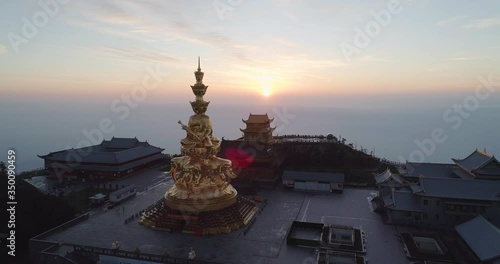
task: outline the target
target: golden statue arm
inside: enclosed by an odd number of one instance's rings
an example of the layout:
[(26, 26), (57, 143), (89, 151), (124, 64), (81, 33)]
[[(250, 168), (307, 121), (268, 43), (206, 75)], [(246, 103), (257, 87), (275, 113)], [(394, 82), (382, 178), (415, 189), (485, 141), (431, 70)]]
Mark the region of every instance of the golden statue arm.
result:
[(189, 127), (185, 125), (179, 120), (178, 123), (179, 124), (181, 125), (182, 129), (186, 131), (197, 139), (201, 141), (201, 138), (193, 132), (192, 131)]

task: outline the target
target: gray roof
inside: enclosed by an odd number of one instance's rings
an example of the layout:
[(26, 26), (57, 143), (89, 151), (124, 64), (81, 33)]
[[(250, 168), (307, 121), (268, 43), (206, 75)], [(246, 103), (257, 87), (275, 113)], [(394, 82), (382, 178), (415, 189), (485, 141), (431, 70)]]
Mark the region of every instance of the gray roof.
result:
[(382, 173), (375, 175), (374, 178), (377, 184), (391, 185), (398, 186), (403, 185), (404, 181), (400, 176), (396, 174), (392, 174), (389, 169), (388, 167), (387, 170)]
[(434, 163), (428, 163), (406, 162), (406, 170), (407, 176), (414, 177), (425, 176), (423, 177), (444, 178), (456, 178), (458, 176), (453, 173), (452, 169), (458, 167), (452, 164)]
[(388, 207), (394, 210), (407, 211), (413, 211), (417, 212), (421, 211), (418, 202), (417, 198), (412, 192), (408, 191), (393, 191), (392, 194), (392, 198), (393, 202), (392, 206)]
[(476, 150), (467, 157), (463, 159), (460, 160), (456, 159), (452, 159), (456, 164), (471, 171), (477, 169), (482, 166), (489, 162), (493, 159), (495, 159), (494, 157), (484, 153)]
[(106, 195), (101, 193), (99, 193), (90, 197), (89, 198), (89, 199), (94, 200), (98, 200), (102, 199), (106, 197)]
[(270, 119), (267, 114), (254, 114), (250, 113), (248, 118), (247, 120), (243, 120), (244, 123), (268, 123), (273, 122), (274, 118)]
[(162, 152), (164, 149), (149, 145), (147, 142), (140, 142), (135, 138), (114, 138), (109, 141), (104, 140), (101, 144), (77, 149), (71, 149), (50, 153), (40, 157), (47, 160), (58, 161), (65, 163), (70, 162), (102, 164), (121, 164)]
[(480, 175), (478, 177), (481, 175), (496, 176), (500, 177), (500, 162), (494, 157), (492, 157), (492, 159), (483, 165), (479, 168), (473, 171), (476, 175)]
[(83, 163), (73, 166), (73, 164), (69, 165), (57, 162), (51, 164), (50, 166), (54, 169), (59, 169), (64, 170), (70, 168), (76, 170), (91, 171), (114, 172), (122, 172), (136, 167), (145, 163), (154, 161), (163, 157), (159, 152), (158, 154), (148, 157), (133, 161), (120, 165), (112, 165), (112, 166), (104, 164), (89, 164)]
[(104, 140), (100, 145), (106, 148), (111, 148), (126, 149), (134, 147), (139, 144), (143, 144), (148, 142), (141, 142), (136, 138), (117, 138), (113, 137), (112, 139), (108, 141)]
[(420, 186), (422, 185), (411, 183), (407, 186), (409, 186), (409, 188), (413, 191), (411, 192), (418, 193), (423, 191), (423, 188)]
[(482, 262), (488, 261), (500, 258), (500, 229), (491, 223), (480, 215), (475, 218), (465, 223), (455, 226), (456, 231), (458, 232), (463, 239), (475, 253), (479, 257)]
[(302, 171), (284, 171), (282, 176), (283, 180), (293, 180), (314, 181), (335, 182), (339, 183), (343, 183), (344, 181), (344, 174), (342, 173), (319, 172)]
[(388, 193), (383, 195), (382, 196), (383, 203), (386, 207), (390, 207), (390, 206), (394, 205), (394, 202), (392, 193)]
[(447, 198), (475, 200), (496, 201), (500, 201), (500, 181), (476, 180), (451, 179), (447, 178), (430, 178), (422, 177), (419, 184), (423, 191), (417, 193), (426, 196)]
[(452, 169), (453, 173), (459, 177), (466, 180), (470, 180), (474, 179), (474, 175), (458, 167)]

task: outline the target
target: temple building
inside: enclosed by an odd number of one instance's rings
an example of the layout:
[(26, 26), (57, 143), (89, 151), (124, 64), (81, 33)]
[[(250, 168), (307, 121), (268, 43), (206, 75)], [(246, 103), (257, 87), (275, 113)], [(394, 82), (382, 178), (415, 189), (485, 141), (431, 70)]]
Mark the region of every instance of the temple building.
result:
[(459, 169), (455, 169), (452, 171), (458, 175), (462, 178), (478, 179), (491, 180), (500, 180), (500, 162), (492, 155), (487, 154), (486, 149), (481, 152), (476, 150), (464, 159), (460, 160), (456, 159), (452, 159)]
[(393, 173), (388, 170), (374, 177), (379, 190), (377, 203), (380, 209), (384, 212), (389, 223), (432, 226), (450, 226), (464, 223), (480, 215), (495, 224), (500, 225), (500, 164), (498, 160), (484, 151), (480, 152), (476, 150), (464, 159), (452, 159), (454, 164), (415, 163), (407, 162), (404, 167), (399, 168), (399, 173)]
[(242, 120), (246, 125), (246, 129), (239, 129), (244, 133), (243, 140), (252, 141), (257, 141), (262, 142), (268, 144), (273, 142), (273, 131), (277, 128), (269, 126), (273, 122), (274, 118), (270, 119), (267, 114), (250, 114), (247, 120)]
[(165, 149), (150, 145), (147, 141), (142, 142), (135, 138), (116, 138), (114, 137), (110, 140), (103, 140), (100, 144), (76, 149), (69, 149), (50, 153), (39, 157), (45, 160), (45, 168), (53, 176), (74, 179), (90, 180), (115, 179), (139, 172), (152, 167), (157, 166), (167, 161), (167, 156), (161, 153)]
[(246, 124), (246, 128), (240, 130), (244, 133), (241, 138), (234, 140), (228, 140), (222, 139), (220, 156), (232, 161), (234, 171), (238, 176), (237, 182), (245, 181), (259, 183), (262, 187), (271, 186), (280, 180), (282, 172), (282, 166), (284, 158), (280, 145), (274, 144), (273, 133), (276, 127), (271, 127), (271, 123), (273, 122), (274, 118), (269, 118), (267, 114), (253, 114), (251, 113), (247, 120), (241, 120)]

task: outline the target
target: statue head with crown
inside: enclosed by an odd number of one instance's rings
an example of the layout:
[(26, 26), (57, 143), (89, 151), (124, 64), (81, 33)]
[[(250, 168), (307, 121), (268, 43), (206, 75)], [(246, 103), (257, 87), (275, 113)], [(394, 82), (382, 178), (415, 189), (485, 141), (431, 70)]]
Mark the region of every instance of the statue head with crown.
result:
[(190, 102), (193, 112), (197, 115), (203, 115), (206, 113), (208, 106), (210, 102), (202, 101), (192, 101), (194, 102)]

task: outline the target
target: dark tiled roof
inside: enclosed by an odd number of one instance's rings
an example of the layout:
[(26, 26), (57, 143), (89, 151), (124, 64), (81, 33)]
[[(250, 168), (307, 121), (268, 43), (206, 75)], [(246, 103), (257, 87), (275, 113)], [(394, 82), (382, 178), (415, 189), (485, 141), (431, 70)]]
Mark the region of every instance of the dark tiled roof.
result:
[(452, 160), (458, 165), (462, 167), (471, 171), (476, 169), (484, 165), (488, 162), (495, 158), (487, 154), (480, 152), (476, 150), (467, 157), (461, 160), (455, 159)]
[[(451, 179), (447, 178), (430, 178), (422, 177), (419, 184), (423, 191), (424, 192), (418, 192), (418, 194), (426, 196), (447, 198), (475, 200), (496, 201), (500, 201), (500, 181), (476, 180)], [(418, 188), (411, 188), (416, 190)]]
[(374, 178), (377, 184), (389, 183), (391, 180), (398, 185), (402, 185), (404, 182), (399, 175), (395, 174), (392, 174), (389, 169), (388, 167), (387, 170), (382, 173), (379, 174), (374, 176)]
[(455, 226), (456, 231), (458, 232), (463, 239), (480, 259), (483, 263), (484, 262), (496, 259), (500, 259), (500, 229), (488, 221), (480, 215), (475, 218), (465, 223)]
[(115, 152), (115, 157), (118, 163), (123, 163), (142, 157), (151, 155), (162, 151), (162, 149), (152, 146), (140, 146), (129, 149), (123, 150), (124, 151)]
[[(110, 166), (106, 164), (89, 164), (85, 163), (74, 165), (76, 166), (71, 166), (71, 169), (87, 171), (117, 172), (125, 171), (136, 167), (145, 163), (154, 161), (162, 158), (162, 154), (157, 154), (152, 156), (120, 165), (116, 165)], [(51, 164), (51, 168), (62, 170), (68, 169), (68, 165), (61, 163), (56, 162)]]
[(141, 142), (136, 138), (117, 138), (113, 137), (112, 139), (108, 141), (104, 140), (101, 144), (102, 147), (112, 149), (127, 149), (132, 148), (138, 145), (143, 145), (144, 143), (148, 144), (145, 142)]
[(57, 161), (64, 163), (70, 162), (83, 163), (106, 164), (121, 164), (162, 152), (164, 149), (149, 145), (147, 142), (140, 142), (135, 138), (114, 138), (109, 141), (104, 141), (99, 145), (75, 149), (70, 149), (62, 151), (54, 152), (48, 154), (40, 157), (47, 160)]
[(407, 176), (414, 177), (425, 176), (423, 177), (442, 178), (457, 178), (458, 176), (453, 173), (452, 169), (458, 167), (452, 164), (434, 163), (428, 163), (406, 162), (406, 172)]
[(268, 114), (267, 116), (267, 112), (266, 114), (250, 114), (247, 120), (243, 120), (244, 123), (266, 123), (274, 121), (272, 120), (274, 119), (269, 119)]
[(461, 178), (465, 180), (470, 180), (474, 179), (474, 175), (458, 167), (451, 169), (455, 175), (456, 175)]
[(417, 197), (410, 191), (392, 191), (392, 196), (393, 204), (387, 207), (394, 210), (405, 211), (413, 211), (417, 212), (421, 211), (419, 206)]
[(240, 131), (245, 132), (255, 133), (264, 132), (270, 132), (274, 131), (275, 128), (272, 128), (268, 127), (266, 128), (250, 128), (240, 129)]
[(344, 183), (344, 174), (342, 173), (317, 172), (301, 171), (284, 171), (283, 174), (282, 179), (285, 180), (294, 180), (313, 181), (336, 182)]
[(423, 189), (421, 185), (417, 184), (415, 184), (411, 183), (410, 185), (409, 183), (409, 186), (412, 191), (412, 192), (416, 193), (419, 193), (423, 191)]

